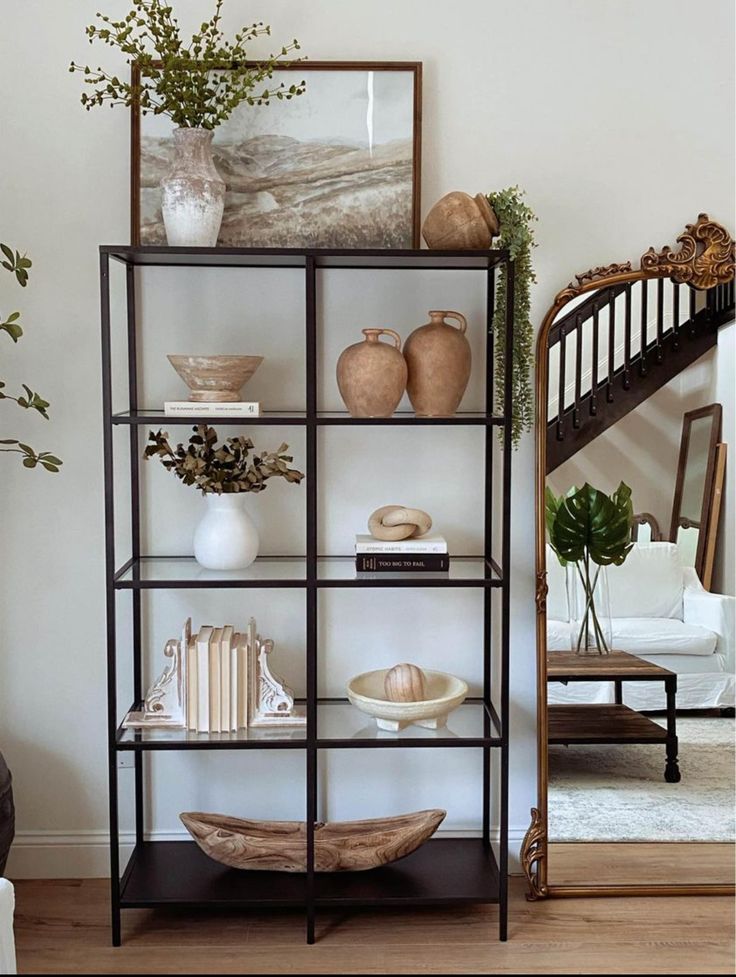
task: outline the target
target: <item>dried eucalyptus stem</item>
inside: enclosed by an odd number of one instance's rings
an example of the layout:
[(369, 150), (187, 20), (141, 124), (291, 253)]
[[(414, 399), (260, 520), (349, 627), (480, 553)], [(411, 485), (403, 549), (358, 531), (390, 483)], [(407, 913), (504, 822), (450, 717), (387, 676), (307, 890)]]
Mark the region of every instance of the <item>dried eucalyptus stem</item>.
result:
[(219, 447), (217, 430), (207, 425), (196, 425), (187, 445), (179, 444), (174, 448), (169, 444), (167, 432), (149, 432), (149, 443), (145, 449), (144, 458), (159, 457), (164, 467), (175, 474), (185, 485), (194, 485), (204, 494), (223, 494), (265, 491), (269, 478), (280, 477), (291, 483), (299, 483), (304, 477), (303, 473), (287, 466), (294, 458), (287, 454), (288, 444), (282, 443), (276, 451), (250, 455), (255, 446), (250, 439), (242, 436), (229, 437)]
[(186, 45), (182, 39), (179, 24), (170, 5), (158, 0), (133, 0), (131, 11), (120, 21), (98, 12), (97, 23), (87, 27), (85, 32), (91, 44), (98, 41), (123, 53), (129, 65), (137, 65), (140, 70), (137, 81), (126, 81), (99, 66), (95, 68), (71, 62), (69, 70), (84, 74), (84, 83), (93, 89), (81, 94), (81, 101), (87, 110), (106, 104), (139, 105), (141, 114), (166, 115), (178, 127), (214, 129), (229, 118), (242, 101), (251, 106), (269, 104), (271, 99), (290, 99), (304, 93), (305, 80), (289, 86), (268, 84), (282, 59), (301, 46), (295, 38), (276, 53), (248, 65), (247, 47), (254, 39), (271, 33), (270, 26), (260, 22), (241, 28), (231, 41), (226, 40), (220, 25), (224, 0), (215, 0), (215, 10), (209, 21), (203, 22)]

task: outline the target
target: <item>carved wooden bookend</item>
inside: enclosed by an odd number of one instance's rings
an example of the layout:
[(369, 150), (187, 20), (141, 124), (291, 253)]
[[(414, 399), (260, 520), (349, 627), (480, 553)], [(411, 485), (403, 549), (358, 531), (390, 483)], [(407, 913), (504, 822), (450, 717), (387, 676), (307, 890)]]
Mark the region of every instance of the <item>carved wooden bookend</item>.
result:
[(186, 667), (184, 661), (191, 638), (191, 618), (188, 618), (183, 626), (181, 640), (167, 640), (164, 650), (164, 656), (171, 661), (151, 686), (146, 695), (142, 711), (130, 711), (123, 722), (123, 727), (186, 727), (186, 687), (185, 683)]
[(251, 618), (248, 625), (247, 640), (249, 663), (248, 725), (252, 727), (265, 726), (305, 726), (306, 717), (303, 711), (295, 708), (293, 693), (279, 677), (272, 673), (269, 666), (268, 657), (273, 650), (274, 642), (270, 639), (262, 640), (256, 632), (256, 619)]
[[(129, 712), (122, 724), (124, 728), (166, 727), (185, 728), (198, 732), (228, 733), (247, 726), (305, 726), (307, 717), (294, 704), (294, 696), (286, 684), (270, 670), (268, 658), (275, 644), (271, 639), (262, 640), (257, 633), (255, 619), (251, 617), (246, 634), (236, 633), (232, 627), (201, 629), (199, 633), (192, 633), (190, 617), (183, 626), (181, 639), (166, 641), (164, 656), (171, 661), (148, 690), (141, 710)], [(204, 679), (201, 670), (202, 660), (204, 654)], [(213, 702), (218, 702), (219, 706), (213, 713)], [(220, 643), (227, 634), (227, 644)], [(202, 711), (206, 702), (206, 716)]]

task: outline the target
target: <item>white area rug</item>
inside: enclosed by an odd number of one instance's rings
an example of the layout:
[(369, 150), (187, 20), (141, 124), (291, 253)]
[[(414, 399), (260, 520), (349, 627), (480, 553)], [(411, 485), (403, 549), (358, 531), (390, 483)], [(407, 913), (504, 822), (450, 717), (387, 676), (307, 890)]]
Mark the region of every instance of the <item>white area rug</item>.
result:
[[(736, 786), (734, 736), (736, 721), (723, 718), (678, 718), (679, 762), (682, 779), (677, 785), (664, 782), (665, 745), (609, 745), (551, 746), (549, 762), (549, 841), (554, 842), (595, 841), (732, 841), (736, 838), (734, 804)], [(657, 718), (664, 727), (666, 720)]]

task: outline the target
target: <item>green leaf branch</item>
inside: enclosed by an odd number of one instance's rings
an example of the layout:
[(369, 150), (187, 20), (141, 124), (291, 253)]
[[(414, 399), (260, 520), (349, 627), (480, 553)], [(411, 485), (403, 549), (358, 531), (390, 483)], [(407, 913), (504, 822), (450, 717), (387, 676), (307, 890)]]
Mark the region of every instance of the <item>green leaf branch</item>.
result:
[(531, 208), (523, 201), (524, 191), (516, 186), (486, 195), (499, 221), (500, 231), (497, 247), (507, 249), (515, 264), (514, 287), (514, 338), (512, 351), (506, 349), (505, 333), (508, 287), (507, 265), (501, 267), (496, 288), (496, 303), (493, 317), (496, 406), (498, 412), (503, 413), (503, 388), (507, 369), (511, 369), (512, 399), (512, 442), (515, 447), (519, 444), (522, 434), (532, 428), (534, 419), (534, 398), (531, 378), (533, 369), (534, 331), (530, 316), (530, 288), (536, 281), (531, 255), (532, 249), (535, 245), (532, 225), (537, 219)]
[[(32, 469), (39, 465), (49, 472), (57, 473), (63, 463), (58, 457), (48, 451), (38, 452), (30, 446), (14, 438), (0, 439), (0, 452), (21, 454), (23, 467)], [(6, 382), (0, 379), (0, 400), (13, 402), (22, 409), (35, 411), (45, 419), (49, 419), (48, 409), (51, 404), (25, 383), (21, 384), (23, 392), (15, 395), (6, 392)], [(15, 275), (17, 283), (22, 287), (26, 287), (28, 280), (28, 269), (32, 267), (32, 261), (24, 255), (5, 244), (0, 244), (0, 250), (5, 259), (0, 263), (5, 270)], [(23, 330), (19, 323), (20, 312), (12, 312), (0, 324), (0, 331), (8, 334), (15, 344), (23, 334)]]
[(168, 116), (176, 126), (213, 129), (225, 121), (240, 104), (257, 105), (269, 104), (271, 99), (288, 100), (303, 94), (306, 87), (304, 79), (297, 84), (270, 84), (274, 72), (290, 53), (301, 48), (296, 39), (281, 46), (280, 50), (257, 62), (248, 60), (248, 46), (257, 38), (271, 33), (270, 26), (260, 22), (241, 28), (229, 42), (221, 29), (223, 0), (216, 0), (212, 18), (202, 22), (187, 44), (182, 40), (180, 28), (171, 5), (159, 0), (133, 0), (130, 11), (119, 21), (98, 12), (97, 23), (87, 27), (85, 32), (91, 45), (95, 40), (120, 51), (128, 63), (140, 69), (132, 80), (128, 81), (99, 67), (94, 68), (71, 61), (69, 71), (82, 73), (84, 84), (92, 90), (82, 92), (81, 102), (87, 110), (104, 105), (139, 106), (141, 113)]

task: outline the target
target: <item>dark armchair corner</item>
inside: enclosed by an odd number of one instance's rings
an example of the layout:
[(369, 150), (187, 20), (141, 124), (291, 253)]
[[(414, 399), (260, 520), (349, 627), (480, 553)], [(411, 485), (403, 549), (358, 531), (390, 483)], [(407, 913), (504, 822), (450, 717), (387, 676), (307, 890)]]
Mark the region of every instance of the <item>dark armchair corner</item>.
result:
[(14, 836), (15, 820), (12, 787), (12, 777), (1, 753), (0, 756), (0, 877), (3, 876), (11, 844)]

